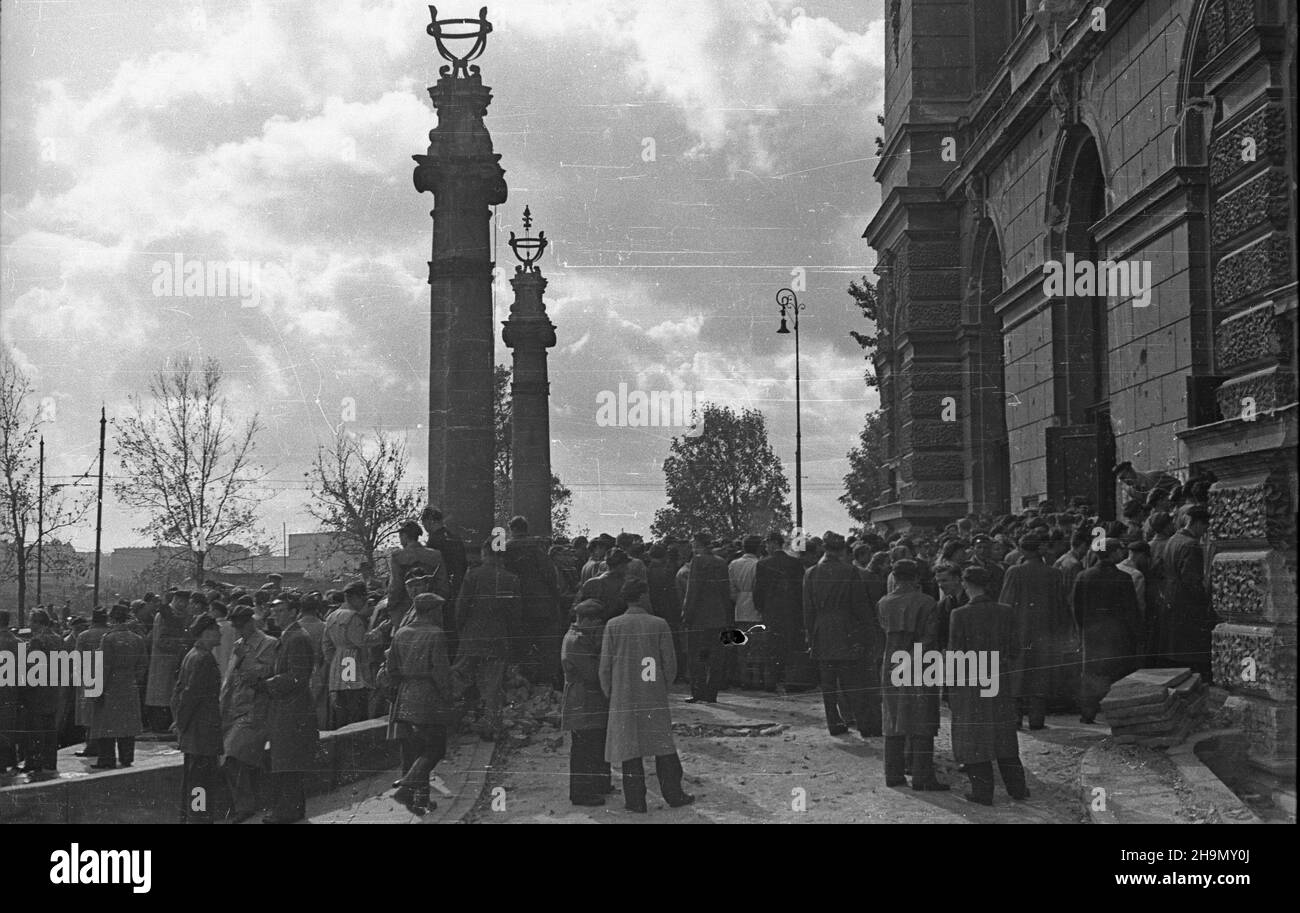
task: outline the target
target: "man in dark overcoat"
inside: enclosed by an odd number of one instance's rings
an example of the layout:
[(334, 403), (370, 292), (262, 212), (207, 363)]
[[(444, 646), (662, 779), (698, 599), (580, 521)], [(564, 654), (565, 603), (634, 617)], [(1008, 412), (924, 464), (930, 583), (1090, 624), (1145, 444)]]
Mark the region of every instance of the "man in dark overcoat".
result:
[(868, 655), (873, 624), (865, 584), (859, 571), (845, 560), (846, 543), (840, 535), (832, 533), (823, 538), (824, 554), (820, 562), (806, 571), (803, 588), (803, 624), (809, 634), (812, 656), (818, 668), (827, 726), (831, 736), (848, 732), (847, 718), (851, 718), (864, 738), (880, 735), (880, 709), (878, 700), (873, 708), (869, 699), (875, 690), (868, 687)]
[(103, 658), (102, 693), (93, 700), (89, 737), (97, 743), (95, 769), (113, 769), (119, 762), (123, 768), (133, 765), (135, 740), (142, 730), (140, 692), (149, 670), (149, 661), (143, 638), (132, 630), (130, 605), (118, 604), (110, 609), (110, 627), (100, 643)]
[(610, 766), (604, 759), (608, 720), (609, 703), (601, 687), (599, 673), (599, 657), (605, 619), (605, 608), (595, 599), (581, 601), (574, 609), (576, 618), (562, 642), (561, 659), (565, 680), (561, 711), (561, 729), (570, 733), (570, 802), (580, 806), (599, 806), (605, 804), (604, 795), (609, 789)]
[(1077, 668), (1067, 662), (1065, 655), (1073, 651), (1078, 636), (1069, 610), (1062, 571), (1047, 564), (1042, 553), (1042, 542), (1036, 535), (1028, 534), (1018, 542), (1022, 560), (1007, 570), (998, 602), (1010, 606), (1016, 615), (1021, 654), (1017, 663), (1018, 686), (1016, 692), (1022, 714), (1028, 713), (1030, 729), (1044, 729), (1049, 695), (1075, 690), (1061, 679), (1070, 678), (1077, 682)]
[(1156, 629), (1156, 653), (1162, 663), (1171, 666), (1188, 666), (1208, 681), (1210, 673), (1211, 634), (1217, 620), (1211, 608), (1209, 593), (1205, 583), (1205, 554), (1201, 542), (1209, 527), (1210, 514), (1208, 508), (1195, 504), (1184, 513), (1183, 526), (1168, 542), (1155, 561), (1162, 590)]
[(1115, 565), (1127, 553), (1123, 540), (1113, 538), (1104, 540), (1104, 550), (1098, 553), (1098, 563), (1080, 573), (1075, 581), (1071, 599), (1075, 620), (1082, 634), (1083, 654), (1080, 688), (1081, 722), (1093, 723), (1110, 686), (1138, 667), (1138, 643), (1141, 622), (1132, 578)]
[(894, 653), (900, 650), (911, 656), (918, 644), (922, 653), (936, 649), (939, 623), (936, 600), (920, 590), (920, 575), (917, 563), (910, 559), (900, 559), (893, 564), (892, 573), (895, 589), (880, 600), (877, 609), (885, 640), (881, 673), (883, 696), (883, 722), (885, 738), (885, 773), (887, 786), (902, 786), (906, 781), (904, 772), (910, 769), (912, 789), (920, 791), (941, 791), (949, 789), (949, 785), (938, 780), (933, 767), (933, 743), (939, 727), (940, 688), (924, 685), (920, 680), (921, 669), (913, 669), (906, 682), (895, 684)]
[(972, 565), (962, 572), (963, 589), (969, 601), (953, 610), (949, 620), (948, 651), (987, 656), (986, 669), (993, 670), (991, 657), (997, 656), (998, 677), (988, 688), (996, 687), (996, 693), (988, 693), (978, 680), (970, 681), (970, 663), (964, 666), (967, 674), (965, 683), (946, 682), (952, 718), (951, 727), (954, 757), (965, 769), (971, 780), (971, 790), (966, 799), (984, 805), (993, 805), (993, 765), (996, 761), (1008, 794), (1017, 799), (1029, 799), (1024, 770), (1018, 755), (1018, 715), (1012, 686), (1012, 661), (1019, 652), (1016, 618), (1011, 607), (993, 601), (988, 592), (995, 578), (986, 568)]
[(295, 823), (306, 815), (305, 773), (313, 769), (319, 734), (314, 700), (311, 690), (312, 675), (315, 665), (315, 652), (310, 638), (297, 619), (295, 602), (278, 596), (271, 604), (276, 624), (282, 630), (271, 675), (258, 686), (270, 695), (267, 730), (270, 744), (271, 778), (274, 800), (271, 814), (263, 819), (263, 823), (274, 824)]
[(729, 623), (732, 610), (727, 562), (712, 553), (710, 534), (697, 532), (692, 541), (694, 556), (686, 566), (687, 587), (683, 600), (683, 622), (690, 658), (690, 678), (691, 696), (687, 702), (716, 702), (723, 682), (725, 657), (722, 632)]
[(184, 658), (178, 676), (172, 708), (178, 739), (178, 747), (183, 754), (183, 780), (180, 823), (212, 823), (212, 806), (222, 745), (220, 697), (222, 678), (214, 653), (221, 640), (222, 630), (215, 617), (205, 614), (195, 619), (189, 632), (194, 644)]

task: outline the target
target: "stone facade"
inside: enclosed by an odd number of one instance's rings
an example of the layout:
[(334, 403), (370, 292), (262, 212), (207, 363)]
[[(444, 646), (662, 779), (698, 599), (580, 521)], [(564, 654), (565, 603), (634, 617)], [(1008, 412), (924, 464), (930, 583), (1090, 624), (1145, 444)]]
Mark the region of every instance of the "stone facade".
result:
[[(884, 420), (882, 451), (891, 483), (872, 519), (893, 529), (934, 527), (965, 513), (1003, 514), (1045, 500), (1086, 499), (1105, 517), (1119, 507), (1110, 467), (1124, 459), (1143, 471), (1214, 472), (1209, 576), (1220, 627), (1214, 635), (1216, 677), (1248, 702), (1253, 760), (1270, 767), (1295, 767), (1296, 341), (1295, 4), (1279, 0), (914, 0), (887, 5), (884, 151), (876, 171), (883, 202), (864, 235), (876, 251), (882, 316), (878, 362)], [(1066, 259), (1127, 261), (1150, 268), (1149, 295), (1054, 295), (1043, 283), (1046, 267)], [(955, 421), (945, 422), (936, 406), (950, 396), (959, 404)]]

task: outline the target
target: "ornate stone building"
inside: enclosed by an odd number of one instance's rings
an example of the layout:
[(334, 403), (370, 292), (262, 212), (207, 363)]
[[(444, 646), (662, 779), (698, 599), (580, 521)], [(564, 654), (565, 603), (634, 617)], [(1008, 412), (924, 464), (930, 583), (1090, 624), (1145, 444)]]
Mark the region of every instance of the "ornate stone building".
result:
[[(1145, 471), (1214, 471), (1211, 588), (1222, 623), (1215, 633), (1215, 676), (1243, 698), (1254, 760), (1269, 767), (1294, 768), (1295, 746), (1296, 277), (1295, 4), (1286, 0), (887, 0), (884, 149), (876, 172), (884, 198), (865, 235), (877, 254), (882, 310), (879, 376), (886, 431), (882, 447), (891, 484), (872, 519), (895, 529), (933, 526), (969, 512), (1004, 513), (1049, 499), (1060, 505), (1081, 496), (1112, 517), (1117, 507), (1112, 467), (1124, 459)], [(1052, 263), (1132, 263), (1142, 289), (1072, 285), (1068, 294), (1050, 293), (1044, 277)]]

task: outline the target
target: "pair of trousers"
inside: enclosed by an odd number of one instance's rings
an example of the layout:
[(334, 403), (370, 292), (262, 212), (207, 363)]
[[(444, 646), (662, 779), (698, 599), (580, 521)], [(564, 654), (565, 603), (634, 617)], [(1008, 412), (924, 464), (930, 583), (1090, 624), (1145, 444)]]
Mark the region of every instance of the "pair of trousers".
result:
[[(1023, 766), (1018, 756), (997, 758), (997, 764), (1007, 793), (1013, 798), (1023, 798), (1027, 796), (1026, 778)], [(982, 802), (991, 802), (994, 794), (993, 763), (988, 761), (966, 765), (966, 772), (970, 778), (973, 797)]]
[[(656, 772), (661, 794), (669, 804), (679, 804), (685, 796), (682, 786), (683, 771), (678, 754), (674, 753), (655, 757)], [(630, 809), (641, 810), (646, 809), (646, 777), (642, 758), (633, 758), (622, 763), (622, 777), (625, 806)]]
[(828, 728), (835, 729), (845, 725), (845, 719), (851, 717), (863, 736), (880, 736), (882, 729), (882, 709), (877, 690), (871, 687), (871, 679), (863, 662), (859, 660), (838, 660), (818, 662), (819, 676)]
[(135, 737), (126, 737), (124, 738), (101, 738), (96, 740), (97, 750), (97, 764), (107, 767), (116, 765), (129, 766), (134, 762)]
[(183, 774), (180, 823), (213, 824), (211, 809), (217, 776), (217, 756), (187, 754), (183, 755)]
[(934, 737), (910, 735), (906, 736), (885, 736), (885, 772), (887, 782), (896, 783), (905, 780), (905, 770), (910, 767), (913, 785), (929, 783), (936, 780), (933, 763), (933, 749)]
[(409, 734), (402, 737), (407, 754), (414, 759), (401, 779), (401, 785), (427, 794), (430, 775), (438, 762), (444, 758), (446, 753), (447, 726), (439, 724), (411, 724)]
[(1044, 727), (1047, 713), (1047, 697), (1023, 697), (1018, 699), (1020, 713), (1022, 717), (1028, 715), (1029, 728), (1039, 729)]
[(231, 815), (245, 815), (255, 813), (258, 807), (257, 796), (257, 787), (261, 772), (260, 767), (248, 764), (235, 758), (226, 758), (226, 775), (231, 795)]
[(724, 680), (725, 648), (721, 641), (722, 628), (690, 628), (688, 632), (688, 643), (690, 655), (691, 696), (700, 700), (715, 701)]
[(330, 696), (332, 720), (335, 729), (367, 719), (369, 707), (370, 689), (331, 691)]
[(44, 713), (24, 710), (24, 723), (26, 731), (25, 748), (25, 765), (30, 770), (57, 770), (57, 737), (55, 712)]
[(569, 794), (571, 802), (601, 796), (610, 791), (611, 768), (604, 758), (607, 729), (589, 729), (571, 731), (570, 772)]
[(276, 822), (289, 823), (298, 821), (305, 817), (306, 805), (304, 772), (300, 770), (272, 771), (271, 780), (273, 799), (271, 818)]
[(452, 668), (454, 691), (458, 698), (471, 684), (475, 686), (493, 728), (499, 726), (502, 707), (502, 698), (501, 693), (505, 664), (504, 659), (470, 653), (458, 658)]

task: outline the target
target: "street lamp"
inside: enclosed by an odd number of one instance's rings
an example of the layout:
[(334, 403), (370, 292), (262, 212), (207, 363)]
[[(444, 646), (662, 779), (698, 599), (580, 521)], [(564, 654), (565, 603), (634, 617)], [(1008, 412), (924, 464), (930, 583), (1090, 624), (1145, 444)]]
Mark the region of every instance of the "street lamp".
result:
[(782, 288), (775, 296), (780, 309), (781, 316), (778, 334), (789, 334), (791, 331), (787, 323), (787, 317), (793, 325), (793, 332), (795, 339), (795, 382), (796, 404), (796, 477), (795, 481), (796, 503), (796, 529), (803, 531), (802, 486), (801, 400), (800, 373), (799, 311), (807, 306), (800, 304), (794, 291), (788, 288)]

